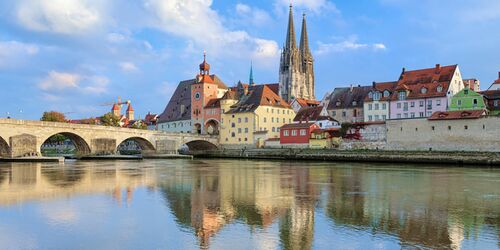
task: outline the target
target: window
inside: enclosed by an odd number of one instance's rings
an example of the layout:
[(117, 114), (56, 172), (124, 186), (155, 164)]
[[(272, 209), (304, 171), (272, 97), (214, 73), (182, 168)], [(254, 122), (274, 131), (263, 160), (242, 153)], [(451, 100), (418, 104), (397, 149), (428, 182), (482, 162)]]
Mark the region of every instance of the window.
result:
[(424, 117), (424, 112), (420, 112), (419, 115), (419, 117)]
[(274, 117), (270, 118), (272, 119), (271, 122), (274, 123)]
[(248, 133), (249, 129), (248, 131), (248, 128), (246, 128), (244, 129), (245, 133)]
[(231, 137), (235, 137), (235, 132), (232, 132), (231, 135)]
[(231, 123), (231, 127), (234, 128), (235, 128), (235, 123)]
[(388, 97), (390, 95), (389, 91), (385, 90), (384, 93), (384, 97)]
[(428, 93), (427, 92), (427, 88), (423, 87), (421, 89), (421, 93), (424, 94)]
[(432, 115), (432, 111), (428, 111), (427, 114), (428, 118), (429, 117)]
[(283, 119), (283, 123), (286, 123), (286, 119), (284, 117)]
[(244, 138), (244, 141), (248, 141), (248, 138)]
[(240, 128), (238, 128), (238, 133), (241, 133), (242, 131), (242, 129)]
[(375, 110), (379, 110), (379, 104), (375, 104)]
[(401, 109), (401, 103), (397, 103), (397, 108), (400, 109)]
[(289, 130), (284, 130), (286, 131), (283, 131), (284, 136), (289, 136)]
[(499, 100), (494, 100), (494, 107), (498, 107), (499, 105)]
[(297, 136), (297, 130), (292, 130), (292, 136)]
[(275, 129), (275, 127), (272, 127), (272, 132), (276, 132)]
[(411, 118), (415, 118), (415, 113), (412, 112), (410, 115)]
[(245, 117), (245, 123), (249, 122), (248, 121), (248, 117)]
[(404, 113), (404, 118), (408, 118), (408, 113)]
[(464, 127), (465, 130), (468, 130), (468, 126), (466, 124)]
[(478, 99), (474, 98), (473, 101), (474, 108), (475, 107), (477, 107), (478, 103)]
[(379, 115), (375, 115), (375, 121), (376, 121), (380, 120), (380, 116)]
[(305, 129), (301, 129), (300, 131), (300, 135), (303, 136), (307, 135), (306, 134), (306, 130)]
[(411, 108), (415, 107), (415, 102), (411, 102), (410, 105), (410, 107), (413, 107)]
[(440, 84), (437, 88), (437, 92), (442, 92), (443, 90), (443, 88)]
[(436, 100), (436, 106), (441, 106), (441, 100)]
[(464, 92), (465, 95), (468, 95), (469, 91), (468, 93), (468, 89), (465, 89)]
[(397, 118), (399, 119), (403, 118), (401, 116), (401, 114), (397, 114)]
[(430, 128), (434, 131), (435, 130), (435, 126), (433, 126)]
[(419, 104), (420, 107), (424, 107), (424, 101), (420, 101)]
[(457, 100), (457, 106), (461, 106), (462, 104), (462, 100)]
[(372, 119), (372, 115), (369, 115), (368, 118), (369, 122), (370, 121), (374, 120)]
[(373, 99), (377, 101), (380, 100), (381, 97), (381, 93), (379, 92), (375, 92), (373, 98)]
[(432, 109), (432, 100), (428, 100), (427, 104), (427, 108), (430, 109)]
[(271, 113), (274, 113), (274, 109), (271, 109)]
[(356, 106), (357, 105), (357, 101), (353, 101), (352, 104), (352, 106)]
[(406, 98), (406, 92), (402, 91), (400, 91), (399, 94), (399, 100), (405, 100)]
[(403, 108), (404, 111), (408, 111), (408, 102), (405, 102)]
[(382, 119), (385, 121), (387, 118), (387, 116), (386, 115), (382, 115)]
[(368, 95), (371, 100), (373, 97), (373, 93), (371, 92), (370, 91)]
[(346, 111), (343, 111), (342, 113), (342, 117), (346, 117)]
[(332, 116), (336, 116), (336, 111), (332, 111)]
[(373, 109), (373, 105), (371, 104), (369, 104), (368, 107), (369, 110), (372, 110)]
[(241, 123), (241, 118), (238, 118), (238, 123)]
[(448, 130), (451, 130), (451, 126), (448, 126)]
[(195, 99), (198, 100), (200, 99), (201, 95), (199, 92), (196, 92), (195, 95)]
[(267, 118), (265, 116), (264, 118), (264, 123), (268, 122), (267, 121)]
[(320, 121), (319, 126), (322, 128), (323, 127), (321, 122)]

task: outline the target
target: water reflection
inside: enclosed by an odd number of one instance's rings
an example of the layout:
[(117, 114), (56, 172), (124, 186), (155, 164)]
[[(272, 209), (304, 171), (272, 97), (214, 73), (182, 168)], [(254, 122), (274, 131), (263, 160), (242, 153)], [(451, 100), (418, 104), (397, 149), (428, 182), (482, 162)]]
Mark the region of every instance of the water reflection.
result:
[[(278, 247), (286, 249), (345, 248), (350, 245), (342, 245), (342, 238), (350, 244), (356, 243), (356, 248), (375, 248), (380, 243), (387, 247), (443, 248), (447, 249), (499, 247), (500, 205), (500, 172), (495, 170), (426, 168), (412, 166), (388, 167), (382, 165), (275, 162), (218, 160), (194, 161), (173, 161), (115, 162), (86, 163), (80, 162), (65, 165), (25, 164), (0, 165), (0, 208), (16, 204), (20, 206), (28, 201), (45, 202), (61, 197), (74, 197), (105, 194), (117, 204), (148, 204), (145, 197), (135, 195), (138, 189), (145, 188), (149, 194), (159, 193), (163, 200), (158, 208), (166, 210), (173, 216), (178, 230), (188, 232), (195, 240), (193, 247), (206, 249), (211, 247), (234, 248), (234, 245), (225, 245), (223, 239), (234, 238), (242, 241), (263, 232), (267, 233), (272, 248)], [(366, 242), (360, 241), (364, 234), (372, 236)], [(127, 214), (132, 217), (140, 216), (140, 212)], [(275, 238), (278, 245), (272, 245)], [(151, 226), (146, 224), (144, 230)]]

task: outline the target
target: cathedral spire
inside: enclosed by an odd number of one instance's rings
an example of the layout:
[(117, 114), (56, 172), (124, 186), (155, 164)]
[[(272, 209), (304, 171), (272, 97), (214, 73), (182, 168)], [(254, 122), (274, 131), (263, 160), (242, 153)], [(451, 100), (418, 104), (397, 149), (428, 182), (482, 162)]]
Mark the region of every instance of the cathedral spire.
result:
[(287, 34), (285, 48), (290, 49), (295, 49), (296, 47), (296, 36), (294, 27), (293, 16), (293, 12), (292, 8), (293, 8), (292, 4), (290, 4), (289, 16), (289, 20)]
[(310, 52), (308, 37), (306, 21), (306, 16), (304, 12), (303, 16), (302, 27), (300, 42), (300, 51), (302, 56), (310, 56), (311, 54), (311, 50)]
[(250, 72), (249, 79), (249, 85), (252, 86), (256, 83), (254, 83), (253, 72), (253, 63), (251, 62)]

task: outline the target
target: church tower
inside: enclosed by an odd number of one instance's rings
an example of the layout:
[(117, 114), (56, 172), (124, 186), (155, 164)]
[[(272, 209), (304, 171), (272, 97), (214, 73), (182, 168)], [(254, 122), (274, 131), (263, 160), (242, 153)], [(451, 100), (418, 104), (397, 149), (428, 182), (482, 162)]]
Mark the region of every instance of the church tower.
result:
[(292, 5), (290, 5), (289, 19), (286, 40), (286, 42), (283, 48), (280, 64), (279, 89), (280, 96), (289, 103), (296, 98), (311, 99), (315, 99), (314, 92), (314, 81), (313, 58), (309, 47), (305, 15), (303, 17), (302, 30), (299, 48), (297, 48), (295, 31), (294, 26)]

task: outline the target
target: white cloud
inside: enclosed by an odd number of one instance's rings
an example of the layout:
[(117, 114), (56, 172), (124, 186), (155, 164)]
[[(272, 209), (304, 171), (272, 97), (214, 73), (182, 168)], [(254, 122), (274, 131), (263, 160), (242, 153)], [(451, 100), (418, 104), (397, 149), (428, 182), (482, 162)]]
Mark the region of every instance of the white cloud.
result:
[(61, 90), (68, 89), (77, 88), (80, 80), (81, 78), (79, 75), (75, 74), (60, 72), (55, 71), (51, 71), (45, 79), (38, 84), (39, 88), (45, 91), (52, 90)]
[(119, 64), (119, 65), (122, 71), (129, 72), (133, 72), (138, 71), (138, 69), (136, 65), (134, 63), (130, 62), (122, 62), (120, 63)]
[[(296, 7), (301, 8), (305, 8), (313, 12), (318, 13), (326, 11), (332, 11), (330, 12), (340, 13), (340, 11), (336, 8), (335, 4), (327, 0), (294, 0), (293, 2), (293, 6)], [(275, 0), (275, 5), (279, 6), (281, 8), (286, 6), (287, 8), (290, 4), (290, 0)]]
[(32, 44), (28, 44), (16, 41), (0, 41), (0, 68), (6, 66), (11, 66), (15, 63), (19, 61), (20, 59), (38, 54), (39, 50), (39, 46)]
[(357, 37), (353, 36), (337, 43), (326, 43), (318, 42), (318, 49), (314, 53), (318, 55), (322, 55), (332, 53), (339, 53), (347, 51), (353, 51), (365, 49), (371, 49), (375, 51), (386, 50), (385, 44), (381, 43), (376, 43), (372, 44), (362, 43), (357, 42)]
[(255, 26), (261, 26), (265, 24), (270, 23), (272, 20), (269, 14), (265, 11), (258, 8), (252, 7), (248, 5), (240, 3), (238, 3), (235, 7), (236, 14), (238, 15), (238, 19), (239, 23), (247, 24), (251, 24)]
[(97, 76), (91, 75), (90, 76), (64, 72), (50, 71), (45, 79), (38, 83), (38, 88), (48, 93), (44, 97), (44, 99), (49, 100), (58, 100), (56, 95), (52, 94), (54, 92), (59, 92), (67, 90), (75, 90), (82, 91), (86, 93), (97, 94), (101, 94), (107, 92), (107, 87), (109, 83), (109, 79), (105, 77), (101, 76)]
[(98, 2), (90, 0), (52, 0), (48, 1), (32, 0), (20, 0), (18, 4), (16, 14), (19, 22), (28, 29), (36, 31), (70, 34), (81, 33), (93, 29), (100, 23), (102, 16), (97, 7), (99, 6)]
[(254, 51), (253, 53), (253, 57), (258, 59), (261, 58), (273, 58), (278, 56), (279, 54), (279, 49), (278, 44), (274, 41), (267, 40), (261, 39), (255, 39), (257, 46)]
[[(212, 55), (228, 54), (239, 57), (247, 57), (251, 52), (259, 49), (264, 39), (257, 38), (250, 36), (247, 32), (239, 30), (231, 30), (225, 27), (220, 16), (211, 8), (212, 0), (172, 0), (168, 1), (156, 0), (146, 0), (145, 7), (147, 9), (155, 15), (158, 21), (156, 25), (157, 27), (175, 35), (186, 38), (193, 42), (197, 46), (199, 50), (205, 49)], [(240, 11), (246, 11), (245, 8), (240, 6)]]

